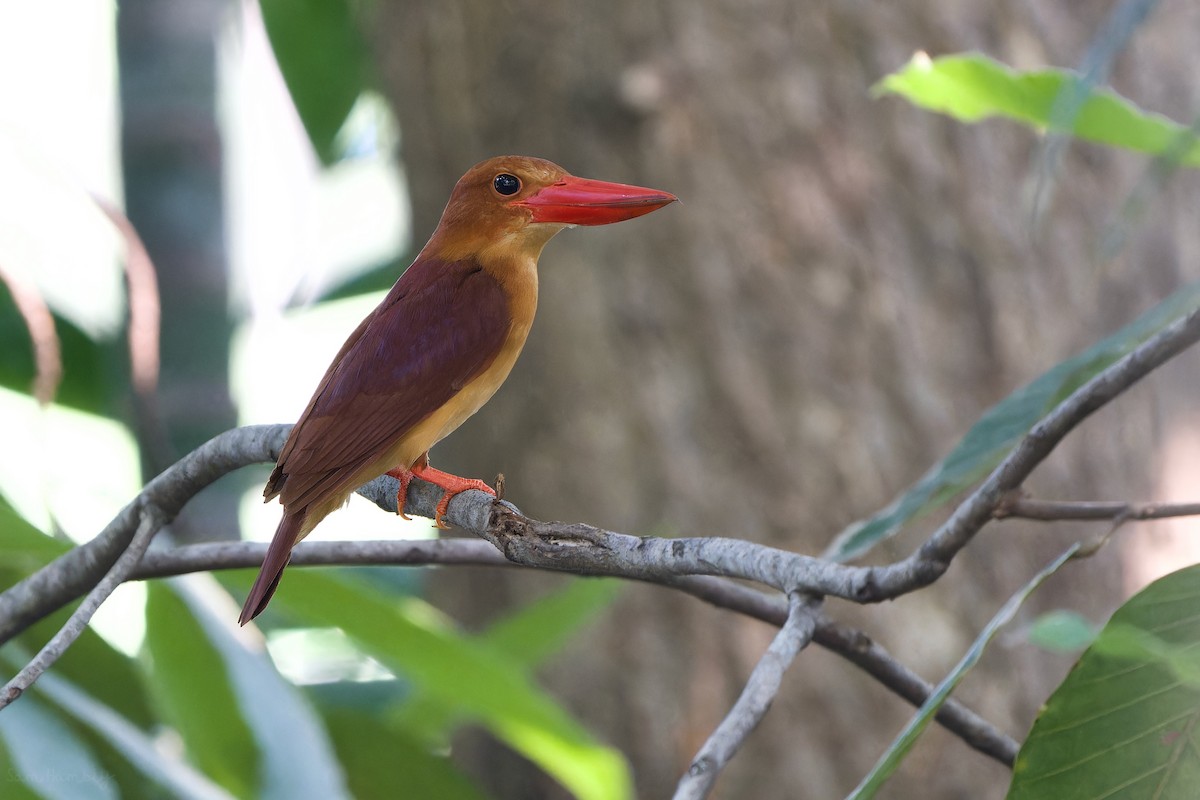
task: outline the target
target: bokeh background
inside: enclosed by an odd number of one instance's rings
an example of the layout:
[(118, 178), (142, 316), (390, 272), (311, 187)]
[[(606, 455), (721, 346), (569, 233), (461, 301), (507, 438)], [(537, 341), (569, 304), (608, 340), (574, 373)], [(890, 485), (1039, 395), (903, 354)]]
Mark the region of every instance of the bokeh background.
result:
[[(654, 536), (733, 536), (798, 551), (819, 553), (842, 528), (885, 504), (946, 453), (986, 408), (1200, 275), (1197, 177), (1183, 171), (1156, 189), (1135, 219), (1126, 204), (1148, 172), (1147, 158), (1074, 143), (1048, 171), (1039, 137), (1005, 121), (966, 126), (869, 91), (913, 54), (979, 50), (1018, 68), (1081, 65), (1107, 26), (1115, 3), (915, 2), (901, 5), (773, 0), (616, 0), (600, 3), (469, 0), (308, 4), (330, 17), (315, 45), (268, 2), (274, 49), (257, 4), (216, 0), (128, 0), (81, 9), (62, 1), (0, 10), (0, 141), (0, 269), (34, 287), (56, 313), (67, 356), (59, 404), (42, 410), (20, 388), (2, 392), (0, 493), (32, 524), (86, 540), (152, 475), (210, 436), (240, 423), (293, 421), (340, 342), (434, 228), (452, 184), (472, 163), (505, 152), (549, 157), (577, 175), (664, 188), (684, 202), (617, 228), (565, 232), (542, 255), (540, 318), (514, 374), (490, 404), (433, 452), (437, 466), (464, 475), (506, 474), (508, 495), (526, 514)], [(627, 756), (639, 797), (664, 797), (731, 704), (774, 631), (661, 589), (630, 584), (537, 673), (543, 685), (598, 737)], [(814, 650), (799, 657), (770, 713), (719, 782), (718, 797), (827, 798), (849, 791), (902, 725), (910, 708), (833, 656)], [(1101, 412), (1038, 472), (1028, 488), (1040, 497), (1067, 499), (1196, 499), (1196, 358), (1192, 355)], [(879, 607), (830, 606), (931, 681), (945, 673), (1007, 596), (1082, 529), (1008, 522), (986, 531), (934, 588)], [(1164, 0), (1136, 27), (1111, 68), (1110, 85), (1142, 106), (1187, 122), (1197, 106), (1199, 9), (1181, 0)], [(1069, 607), (1098, 622), (1148, 580), (1194, 558), (1184, 524), (1143, 525), (1045, 586), (1027, 613)], [(956, 696), (1019, 739), (1072, 660), (1028, 645), (1019, 630), (997, 642)], [(123, 242), (87, 199), (87, 191), (122, 204), (156, 266), (162, 319), (156, 389), (139, 391), (129, 350)], [(448, 568), (424, 577), (418, 591), (471, 632), (571, 581), (569, 577)], [(315, 153), (274, 58), (313, 46), (364, 86), (330, 153)], [(1001, 798), (1009, 773), (940, 730), (930, 730), (884, 796)], [(202, 495), (171, 530), (176, 541), (271, 535), (276, 511), (256, 504), (262, 473), (233, 475)], [(453, 762), (491, 797), (559, 798), (565, 790), (487, 732), (466, 725), (453, 736)], [(352, 657), (353, 671), (312, 673), (314, 642), (298, 647), (285, 618), (265, 618), (274, 657), (298, 684), (388, 677)], [(111, 603), (96, 629), (137, 659), (145, 587), (130, 587)], [(428, 529), (354, 507), (323, 525), (321, 536), (423, 536)], [(8, 387), (29, 383), (28, 334), (10, 312), (0, 333)], [(877, 560), (907, 554), (936, 518), (879, 548)]]

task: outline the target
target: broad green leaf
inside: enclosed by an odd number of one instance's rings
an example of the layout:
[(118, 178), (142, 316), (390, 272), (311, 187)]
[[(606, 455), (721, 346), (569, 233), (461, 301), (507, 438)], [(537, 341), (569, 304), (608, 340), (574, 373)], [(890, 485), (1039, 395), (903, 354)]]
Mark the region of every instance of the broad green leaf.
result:
[(1053, 797), (1124, 799), (1192, 800), (1200, 783), (1200, 576), (1200, 566), (1193, 566), (1159, 579), (1119, 608), (1039, 714), (1017, 758), (1008, 800), (1030, 800)]
[[(104, 698), (117, 712), (145, 729), (152, 724), (153, 718), (145, 692), (142, 672), (131, 659), (115, 649), (88, 626), (76, 641), (53, 666), (55, 672), (73, 681), (85, 691)], [(17, 515), (0, 496), (0, 584), (0, 588), (7, 588), (71, 549), (67, 543), (43, 534)], [(28, 652), (37, 652), (57, 631), (70, 614), (70, 608), (61, 610), (34, 624), (17, 639)]]
[(337, 136), (355, 103), (367, 86), (369, 71), (366, 46), (355, 26), (349, 0), (261, 0), (264, 23), (278, 63), (294, 103), (316, 152), (323, 163), (329, 165), (338, 161)]
[(1170, 670), (1177, 680), (1193, 688), (1200, 688), (1200, 650), (1194, 647), (1198, 642), (1194, 641), (1181, 644), (1173, 644), (1140, 627), (1128, 624), (1111, 622), (1104, 630), (1104, 635), (1096, 641), (1095, 650), (1099, 654), (1130, 662), (1143, 663), (1152, 662), (1160, 664)]
[(327, 711), (325, 718), (350, 782), (350, 787), (356, 800), (391, 800), (397, 796), (397, 787), (403, 786), (406, 797), (434, 800), (481, 800), (485, 797), (471, 781), (455, 769), (449, 758), (431, 753), (425, 745), (369, 713), (339, 709)]
[(620, 753), (601, 745), (533, 682), (524, 669), (497, 650), (463, 636), (445, 624), (437, 613), (415, 599), (388, 600), (353, 580), (337, 578), (327, 572), (293, 570), (282, 584), (274, 602), (307, 625), (335, 625), (360, 644), (364, 651), (423, 690), (477, 720), (496, 736), (563, 784), (582, 800), (613, 800), (633, 795), (626, 763)]
[[(570, 581), (565, 589), (533, 602), (494, 624), (476, 640), (493, 649), (516, 664), (532, 670), (564, 645), (579, 628), (608, 606), (622, 587), (621, 581), (605, 579), (576, 579)], [(419, 692), (405, 703), (397, 719), (427, 742), (443, 745), (462, 716), (462, 710), (456, 705), (447, 705), (442, 697)]]
[(8, 776), (8, 783), (4, 788), (4, 794), (5, 800), (43, 800), (41, 796), (33, 791), (20, 777), (20, 772), (17, 764), (13, 761), (4, 744), (4, 737), (0, 733), (0, 776)]
[[(156, 722), (147, 693), (145, 671), (130, 658), (116, 649), (94, 631), (89, 626), (51, 668), (54, 673), (70, 682), (84, 692), (103, 701), (113, 711), (142, 730), (150, 730)], [(17, 639), (25, 650), (31, 653), (36, 652), (53, 636), (66, 621), (71, 609), (67, 608), (51, 615), (33, 626)]]
[(937, 464), (916, 483), (872, 517), (854, 523), (841, 532), (826, 553), (826, 557), (844, 561), (861, 555), (880, 541), (894, 534), (906, 522), (935, 508), (982, 478), (1001, 461), (1030, 429), (1058, 404), (1090, 379), (1170, 324), (1200, 307), (1200, 283), (1193, 283), (1180, 289), (1130, 324), (1079, 354), (1060, 363), (985, 412), (947, 457)]
[(591, 620), (611, 603), (622, 588), (622, 582), (614, 579), (585, 578), (571, 580), (564, 589), (532, 603), (495, 623), (479, 637), (480, 641), (504, 654), (516, 663), (533, 668), (563, 647), (579, 628)]
[[(76, 722), (96, 733), (143, 775), (143, 782), (150, 781), (163, 787), (171, 797), (181, 800), (225, 800), (231, 796), (185, 763), (171, 757), (160, 750), (151, 737), (105, 704), (93, 698), (51, 670), (40, 677), (32, 693), (14, 703), (13, 708), (31, 697), (40, 697), (48, 700)], [(19, 666), (20, 655), (9, 648), (0, 659), (11, 673)]]
[[(920, 735), (929, 725), (954, 689), (981, 658), (985, 649), (1003, 625), (1010, 621), (1026, 600), (1044, 581), (1060, 569), (1080, 548), (1075, 544), (1046, 566), (1015, 594), (1008, 599), (1003, 606), (984, 628), (955, 668), (941, 681), (869, 773), (849, 796), (847, 800), (866, 800), (875, 796), (889, 776), (897, 769)], [(1065, 797), (1069, 795), (1047, 795), (1044, 797)]]
[(1038, 617), (1029, 628), (1027, 635), (1029, 642), (1048, 651), (1063, 653), (1077, 653), (1092, 643), (1096, 637), (1096, 627), (1085, 617), (1073, 611), (1060, 609), (1046, 613)]
[[(298, 690), (279, 675), (263, 652), (250, 652), (231, 632), (228, 619), (217, 616), (206, 592), (217, 592), (207, 576), (194, 575), (169, 580), (171, 584), (222, 659), (238, 706), (257, 743), (261, 789), (255, 796), (256, 800), (288, 799), (297, 797), (348, 798), (344, 776), (329, 738), (317, 714)], [(237, 711), (231, 705), (224, 712), (232, 716)], [(227, 599), (222, 595), (219, 602), (222, 608)]]
[[(1005, 117), (1042, 130), (1070, 134), (1089, 141), (1155, 155), (1172, 153), (1181, 165), (1200, 166), (1200, 149), (1189, 129), (1160, 115), (1145, 111), (1110, 90), (1084, 87), (1080, 75), (1059, 69), (1020, 72), (981, 54), (952, 55), (933, 59), (919, 52), (905, 67), (881, 80), (872, 90), (876, 95), (898, 94), (918, 106), (970, 123), (991, 117)], [(1056, 104), (1065, 92), (1081, 91), (1084, 98), (1073, 116), (1056, 115)], [(1179, 141), (1191, 141), (1185, 151), (1179, 153)]]
[[(69, 550), (71, 546), (67, 543), (44, 534), (18, 514), (0, 492), (0, 561), (5, 571), (12, 571), (23, 577), (39, 569)], [(7, 584), (0, 583), (0, 588), (7, 588)]]
[[(34, 697), (24, 697), (0, 713), (0, 735), (14, 771), (0, 777), (6, 784), (18, 783), (46, 800), (104, 800), (121, 796), (112, 779), (73, 730)], [(2, 796), (10, 797), (7, 784)]]
[(258, 784), (256, 743), (248, 727), (236, 710), (237, 703), (223, 659), (187, 606), (165, 582), (153, 581), (148, 584), (145, 643), (152, 663), (154, 692), (162, 711), (162, 720), (178, 730), (190, 760), (215, 781), (238, 797), (253, 797)]
[(103, 771), (118, 788), (118, 794), (121, 800), (156, 800), (163, 796), (163, 788), (128, 760), (118, 747), (103, 734), (96, 729), (88, 726), (75, 717), (63, 715), (63, 720), (89, 749)]

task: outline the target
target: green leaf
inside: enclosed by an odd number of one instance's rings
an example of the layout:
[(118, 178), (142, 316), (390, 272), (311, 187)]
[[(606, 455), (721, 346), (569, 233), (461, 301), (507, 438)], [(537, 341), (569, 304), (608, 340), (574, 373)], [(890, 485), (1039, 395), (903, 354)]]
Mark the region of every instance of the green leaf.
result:
[[(577, 579), (570, 581), (565, 589), (533, 602), (494, 624), (476, 639), (481, 643), (492, 648), (516, 665), (531, 669), (535, 668), (563, 646), (574, 633), (606, 607), (615, 597), (623, 585), (621, 581), (606, 579)], [(440, 697), (417, 692), (404, 706), (396, 719), (429, 743), (443, 746), (462, 715), (460, 707), (447, 705)]]
[(945, 459), (938, 463), (915, 484), (870, 518), (853, 523), (838, 535), (824, 556), (844, 561), (861, 555), (880, 541), (894, 534), (905, 523), (938, 507), (982, 478), (1002, 460), (1035, 424), (1080, 386), (1170, 324), (1200, 307), (1200, 283), (1193, 283), (1180, 289), (1130, 324), (1079, 354), (1062, 362), (986, 411)]
[(301, 120), (322, 163), (329, 165), (339, 160), (336, 144), (337, 136), (359, 96), (367, 87), (369, 72), (366, 47), (354, 23), (349, 2), (345, 0), (262, 0), (261, 7), (265, 26), (278, 63)]
[(5, 800), (43, 800), (42, 796), (34, 792), (26, 783), (22, 777), (17, 764), (13, 761), (4, 744), (4, 737), (0, 733), (0, 776), (6, 776), (1, 779), (6, 783), (3, 788)]
[[(1035, 575), (1028, 583), (1006, 601), (1004, 605), (984, 628), (955, 668), (941, 681), (870, 772), (849, 796), (847, 800), (867, 800), (876, 794), (890, 775), (894, 772), (954, 689), (982, 656), (985, 649), (1002, 626), (1010, 621), (1028, 597), (1047, 579), (1073, 557), (1081, 546), (1077, 544), (1069, 548)], [(1046, 795), (1046, 797), (1065, 797), (1069, 795)]]
[(1060, 609), (1043, 614), (1034, 621), (1026, 634), (1030, 643), (1049, 651), (1063, 653), (1076, 653), (1083, 650), (1096, 639), (1096, 627), (1085, 617), (1076, 612)]
[(215, 781), (238, 797), (253, 797), (257, 786), (257, 748), (251, 732), (239, 714), (234, 713), (238, 706), (223, 659), (187, 606), (165, 582), (153, 581), (147, 584), (146, 623), (146, 646), (152, 661), (154, 693), (163, 712), (163, 720), (179, 732), (190, 760)]
[(356, 800), (391, 800), (397, 796), (397, 786), (404, 786), (404, 796), (432, 800), (481, 800), (485, 797), (471, 781), (455, 769), (449, 758), (431, 753), (425, 745), (371, 714), (343, 709), (326, 712), (326, 723), (337, 746), (339, 756), (348, 776), (351, 790)]
[(274, 602), (308, 625), (338, 626), (369, 654), (395, 673), (406, 677), (422, 690), (463, 711), (561, 783), (582, 800), (613, 800), (632, 796), (632, 786), (626, 763), (619, 753), (600, 744), (532, 681), (524, 668), (494, 648), (462, 636), (443, 622), (440, 614), (414, 599), (386, 600), (359, 582), (337, 578), (325, 571), (293, 570), (282, 584)]
[[(149, 727), (153, 719), (145, 693), (141, 671), (130, 658), (118, 651), (89, 627), (85, 627), (79, 637), (54, 665), (55, 672), (73, 681), (87, 692), (105, 696), (118, 712), (143, 727)], [(19, 516), (0, 495), (0, 583), (0, 587), (6, 588), (46, 565), (72, 548), (68, 543), (43, 534)], [(16, 639), (27, 652), (38, 652), (67, 620), (71, 608), (65, 608), (34, 624)]]
[[(155, 722), (145, 689), (143, 672), (132, 659), (117, 650), (88, 626), (54, 665), (52, 674), (72, 682), (86, 693), (102, 698), (113, 712), (141, 730), (148, 730)], [(0, 586), (9, 585), (68, 549), (70, 545), (39, 533), (20, 519), (3, 521), (5, 506), (0, 498), (0, 563)], [(84, 725), (76, 723), (72, 727), (102, 764), (102, 770), (120, 786), (120, 796), (132, 800), (145, 796), (145, 787), (152, 786), (145, 775), (131, 766), (103, 735)], [(10, 662), (18, 653), (31, 654), (37, 652), (59, 629), (69, 616), (71, 608), (65, 608), (34, 624), (9, 645)], [(10, 568), (26, 557), (26, 553), (32, 561), (22, 572)], [(0, 766), (0, 775), (15, 774)], [(10, 794), (6, 786), (0, 793), (6, 799)], [(29, 698), (22, 698), (17, 707)]]
[[(53, 666), (54, 673), (66, 679), (83, 691), (102, 700), (115, 712), (140, 729), (149, 730), (156, 722), (147, 693), (144, 672), (132, 659), (116, 649), (88, 626)], [(63, 609), (34, 625), (17, 639), (26, 651), (32, 653), (40, 650), (67, 620), (71, 609)]]
[(527, 667), (535, 667), (560, 649), (584, 625), (606, 608), (621, 590), (623, 583), (614, 579), (585, 578), (571, 580), (565, 588), (524, 607), (495, 623), (479, 637), (480, 641), (502, 653), (517, 663)]
[[(230, 796), (188, 765), (161, 752), (150, 737), (136, 726), (109, 707), (93, 698), (52, 671), (39, 677), (32, 696), (28, 693), (10, 708), (34, 696), (46, 698), (77, 722), (95, 732), (143, 774), (143, 783), (147, 779), (165, 788), (172, 797), (182, 800), (216, 800)], [(6, 666), (14, 669), (18, 653), (10, 650), (3, 659)]]
[[(41, 532), (18, 514), (0, 493), (0, 559), (4, 570), (13, 570), (23, 577), (39, 569), (72, 548), (68, 543), (53, 538)], [(0, 587), (7, 588), (3, 583)]]
[(10, 784), (3, 789), (4, 798), (22, 796), (9, 789), (25, 789), (30, 797), (40, 797), (46, 800), (103, 800), (120, 796), (117, 786), (76, 733), (36, 698), (27, 696), (5, 709), (0, 716), (0, 735), (12, 769), (0, 779)]
[(1039, 714), (1017, 758), (1008, 800), (1056, 797), (1089, 798), (1157, 798), (1161, 800), (1192, 800), (1200, 783), (1200, 675), (1197, 645), (1200, 639), (1200, 566), (1193, 566), (1159, 579), (1119, 608)]
[[(1090, 141), (1154, 155), (1172, 154), (1181, 164), (1200, 167), (1200, 146), (1188, 128), (1160, 115), (1145, 111), (1110, 90), (1087, 87), (1076, 73), (1058, 69), (1019, 72), (981, 54), (952, 55), (933, 59), (919, 52), (904, 68), (883, 78), (872, 90), (875, 95), (896, 94), (919, 106), (969, 123), (992, 117), (1008, 118), (1038, 129), (1069, 134)], [(1082, 99), (1074, 116), (1056, 113), (1056, 103), (1068, 93), (1080, 92)], [(1180, 141), (1189, 143), (1181, 152)]]
[[(213, 588), (204, 575), (170, 579), (171, 587), (177, 592), (222, 660), (239, 708), (257, 743), (261, 791), (254, 797), (269, 798), (318, 797), (334, 799), (348, 796), (342, 771), (331, 743), (317, 714), (298, 690), (278, 674), (264, 653), (249, 651), (232, 633), (227, 619), (219, 618), (212, 610), (213, 603), (203, 594)], [(223, 714), (234, 715), (235, 707), (230, 705)]]

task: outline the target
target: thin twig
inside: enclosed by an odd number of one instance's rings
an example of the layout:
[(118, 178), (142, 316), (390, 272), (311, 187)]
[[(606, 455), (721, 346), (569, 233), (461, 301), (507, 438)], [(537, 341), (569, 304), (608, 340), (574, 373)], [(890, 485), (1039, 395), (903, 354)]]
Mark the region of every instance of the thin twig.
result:
[(128, 346), (138, 439), (144, 462), (159, 468), (174, 461), (176, 453), (170, 442), (157, 395), (160, 370), (161, 328), (161, 304), (156, 267), (134, 225), (114, 203), (96, 194), (90, 194), (92, 201), (109, 220), (123, 240), (128, 312)]
[(708, 796), (721, 770), (732, 758), (750, 733), (756, 728), (777, 694), (784, 674), (796, 656), (812, 639), (816, 626), (813, 598), (794, 592), (789, 598), (788, 617), (757, 664), (734, 706), (700, 749), (688, 770), (678, 783), (674, 796), (675, 800), (692, 800)]
[(160, 513), (153, 506), (147, 505), (140, 508), (140, 522), (135, 535), (129, 545), (106, 575), (101, 579), (59, 630), (28, 664), (0, 689), (0, 711), (19, 697), (52, 665), (57, 661), (71, 644), (78, 638), (97, 609), (129, 575), (137, 565), (155, 535), (162, 527), (165, 521)]
[[(518, 568), (486, 542), (478, 539), (455, 539), (370, 541), (304, 541), (294, 549), (289, 563), (291, 567), (314, 566), (388, 565), (409, 565), (422, 566), (450, 564)], [(143, 580), (224, 569), (259, 568), (267, 551), (267, 543), (235, 542), (212, 542), (149, 551), (130, 576), (130, 580)]]
[[(410, 541), (305, 541), (294, 549), (290, 566), (413, 565), (465, 565), (522, 568), (504, 558), (492, 545), (480, 539), (442, 539)], [(814, 642), (854, 664), (910, 704), (918, 706), (932, 693), (932, 685), (920, 678), (864, 633), (821, 615), (817, 620)], [(266, 549), (266, 543), (227, 542), (198, 544), (147, 552), (129, 579), (142, 580), (223, 569), (254, 568), (260, 565)], [(687, 576), (653, 584), (682, 591), (716, 606), (781, 627), (787, 619), (787, 604), (780, 595), (768, 594), (725, 579), (706, 576)], [(1011, 767), (1019, 746), (1017, 742), (953, 698), (938, 712), (937, 721), (975, 750)], [(410, 501), (409, 512), (419, 513), (414, 507)]]
[(129, 342), (131, 377), (134, 389), (147, 403), (157, 388), (160, 366), (160, 333), (161, 309), (156, 268), (137, 230), (125, 214), (112, 202), (96, 194), (91, 194), (92, 201), (109, 220), (122, 238), (125, 248), (124, 262), (128, 294), (129, 316)]
[(876, 599), (887, 599), (926, 586), (945, 573), (954, 557), (994, 515), (1005, 500), (1058, 445), (1062, 439), (1095, 411), (1107, 404), (1158, 367), (1200, 340), (1200, 309), (1169, 325), (1081, 386), (1036, 424), (992, 473), (910, 557), (880, 569), (873, 577), (872, 593)]
[[(375, 565), (467, 565), (522, 569), (508, 560), (489, 543), (480, 539), (457, 538), (409, 541), (305, 541), (295, 548), (291, 562), (292, 567)], [(849, 661), (907, 702), (918, 707), (929, 695), (933, 686), (911, 671), (864, 633), (820, 615), (813, 642)], [(149, 550), (127, 579), (143, 580), (225, 569), (256, 568), (262, 563), (267, 544), (247, 542), (219, 542)], [(787, 620), (787, 605), (782, 595), (768, 594), (725, 579), (705, 576), (686, 576), (651, 584), (683, 591), (716, 607), (740, 613), (778, 627)], [(952, 698), (938, 713), (937, 721), (968, 745), (989, 757), (1011, 767), (1019, 744), (990, 723)], [(427, 491), (419, 487), (409, 495), (408, 512), (418, 514), (425, 505), (430, 513), (438, 500), (436, 489)]]
[(8, 271), (0, 264), (0, 284), (7, 288), (18, 312), (24, 321), (31, 340), (34, 357), (35, 373), (33, 384), (33, 396), (43, 405), (50, 403), (56, 394), (63, 374), (61, 346), (52, 313), (38, 289), (32, 282), (24, 280), (17, 274)]
[[(914, 707), (919, 707), (933, 693), (934, 687), (900, 662), (864, 632), (831, 619), (822, 613), (818, 615), (814, 643), (849, 661)], [(767, 594), (729, 580), (704, 576), (693, 576), (677, 579), (666, 584), (718, 607), (740, 613), (781, 627), (787, 619), (787, 604), (781, 596)], [(951, 697), (937, 712), (936, 721), (975, 750), (1007, 766), (1013, 766), (1020, 744), (988, 721)]]
[(0, 594), (0, 645), (40, 619), (85, 593), (99, 582), (129, 545), (140, 522), (138, 509), (146, 505), (155, 506), (167, 524), (177, 515), (185, 503), (206, 486), (231, 471), (250, 464), (274, 461), (291, 427), (286, 425), (252, 426), (228, 431), (215, 437), (177, 462), (147, 484), (140, 494), (115, 517), (95, 539), (74, 549)]
[(994, 513), (996, 519), (1018, 518), (1039, 521), (1098, 521), (1120, 519), (1128, 521), (1142, 521), (1200, 515), (1200, 503), (1136, 503), (1117, 501), (1106, 502), (1092, 501), (1054, 501), (1025, 498), (1018, 498), (1006, 501)]
[[(293, 552), (291, 566), (414, 565), (464, 565), (517, 568), (485, 540), (459, 538), (409, 541), (304, 541)], [(820, 615), (813, 641), (853, 664), (910, 704), (918, 706), (931, 694), (933, 686), (904, 666), (865, 633)], [(189, 545), (147, 552), (129, 579), (142, 580), (223, 569), (256, 568), (261, 564), (266, 548), (266, 543), (224, 542)], [(787, 620), (787, 605), (782, 595), (768, 594), (725, 579), (706, 576), (687, 576), (651, 584), (682, 591), (713, 605), (780, 627)], [(939, 712), (936, 720), (974, 749), (1010, 767), (1014, 761), (1019, 744), (990, 723), (952, 698)], [(422, 502), (409, 502), (408, 510), (416, 515)], [(436, 503), (436, 491), (431, 493), (430, 502)]]
[[(818, 620), (814, 639), (815, 643), (849, 660), (913, 706), (918, 708), (934, 693), (935, 687), (910, 670), (864, 633), (822, 616)], [(948, 698), (938, 711), (935, 720), (973, 749), (1011, 767), (1014, 763), (1021, 744), (953, 698)]]
[(982, 656), (988, 644), (996, 635), (1001, 627), (1009, 623), (1032, 593), (1079, 552), (1080, 544), (1075, 543), (1041, 569), (1038, 573), (1006, 601), (977, 636), (961, 659), (939, 684), (897, 736), (872, 769), (848, 797), (848, 800), (867, 800), (874, 797), (881, 786), (896, 769), (927, 727), (933, 716)]

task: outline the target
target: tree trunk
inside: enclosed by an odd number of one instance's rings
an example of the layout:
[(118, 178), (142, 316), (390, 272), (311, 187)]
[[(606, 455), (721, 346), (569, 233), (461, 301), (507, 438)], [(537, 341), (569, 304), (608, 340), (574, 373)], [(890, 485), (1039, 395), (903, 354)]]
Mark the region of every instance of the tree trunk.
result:
[[(157, 395), (134, 402), (135, 424), (147, 479), (211, 437), (238, 424), (228, 385), (230, 339), (232, 335), (225, 246), (222, 147), (217, 118), (217, 34), (230, 9), (228, 0), (129, 0), (121, 3), (118, 19), (118, 48), (121, 78), (122, 156), (126, 211), (156, 267), (161, 310), (160, 371)], [(191, 541), (236, 535), (238, 498), (246, 479), (233, 476), (196, 498), (172, 526), (177, 538)]]
[[(1020, 67), (1077, 63), (1102, 18), (1098, 4), (1061, 13), (1023, 4), (863, 4), (725, 0), (565, 4), (455, 0), (378, 4), (369, 28), (401, 121), (417, 240), (431, 232), (454, 180), (477, 160), (507, 152), (549, 157), (578, 175), (652, 186), (676, 193), (684, 203), (614, 228), (572, 230), (555, 239), (542, 258), (540, 315), (522, 360), (497, 398), (432, 454), (437, 466), (470, 475), (507, 474), (508, 497), (533, 517), (582, 521), (629, 533), (674, 536), (729, 535), (815, 554), (844, 526), (882, 506), (946, 452), (984, 409), (1049, 367), (1125, 323), (1197, 270), (1178, 262), (1198, 239), (1184, 190), (1158, 199), (1155, 214), (1118, 260), (1097, 263), (1099, 233), (1135, 181), (1143, 160), (1091, 146), (1071, 146), (1045, 220), (1033, 228), (1028, 205), (1037, 141), (1027, 130), (1000, 121), (967, 127), (892, 99), (872, 100), (868, 88), (921, 47), (935, 53), (979, 49)], [(630, 585), (618, 603), (546, 672), (546, 680), (589, 725), (631, 757), (641, 797), (665, 797), (703, 740), (729, 708), (772, 631), (662, 590)], [(768, 717), (720, 781), (722, 797), (829, 798), (849, 791), (899, 729), (911, 709), (827, 653), (803, 653)], [(884, 606), (858, 609), (831, 602), (830, 611), (861, 626), (933, 682), (950, 668), (1001, 602), (1070, 539), (1029, 525), (1006, 523), (980, 538), (935, 588)], [(1169, 433), (1179, 401), (1166, 380), (1102, 413), (1087, 435), (1040, 471), (1032, 491), (1051, 498), (1141, 497), (1153, 478), (1158, 437)], [(1018, 645), (992, 651), (958, 695), (1019, 738), (1070, 661)], [(943, 733), (932, 731), (889, 786), (890, 796), (1002, 797), (1009, 773)], [(1170, 45), (1180, 27), (1164, 16), (1145, 29), (1115, 74), (1118, 86), (1154, 108), (1196, 68), (1195, 48)], [(534, 596), (553, 578), (442, 571), (434, 589), (442, 606), (476, 624)], [(1099, 620), (1118, 603), (1119, 560), (1110, 552), (1065, 572), (1036, 604), (1073, 604)], [(482, 782), (504, 798), (563, 796), (492, 745), (469, 739), (462, 744)], [(878, 556), (907, 554), (929, 526), (918, 524)]]

